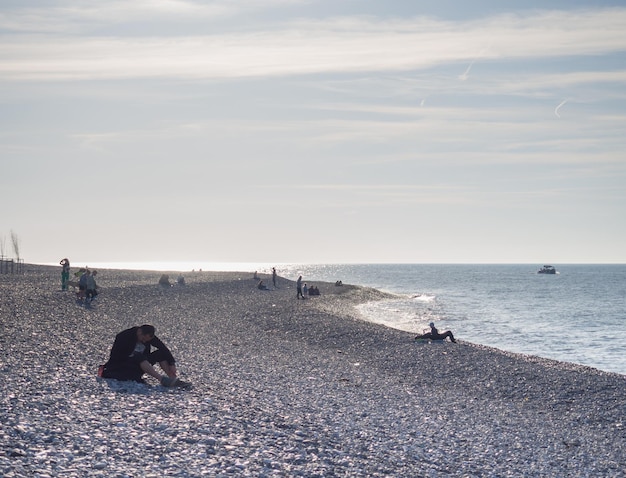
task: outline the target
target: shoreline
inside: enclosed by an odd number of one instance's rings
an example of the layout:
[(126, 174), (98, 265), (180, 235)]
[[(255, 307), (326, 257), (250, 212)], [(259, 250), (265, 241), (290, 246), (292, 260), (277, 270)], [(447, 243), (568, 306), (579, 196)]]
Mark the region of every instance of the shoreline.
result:
[[(323, 295), (297, 302), (293, 282), (281, 278), (278, 290), (258, 291), (251, 272), (185, 272), (186, 286), (163, 289), (156, 284), (162, 272), (103, 269), (99, 271), (100, 296), (91, 309), (76, 304), (70, 292), (60, 292), (60, 267), (27, 265), (24, 276), (0, 276), (2, 327), (0, 370), (4, 430), (0, 436), (0, 475), (29, 476), (38, 471), (53, 476), (83, 476), (86, 471), (104, 476), (132, 476), (136, 473), (199, 476), (204, 468), (227, 475), (274, 476), (414, 476), (417, 469), (427, 476), (446, 474), (452, 476), (624, 476), (626, 440), (626, 376), (584, 366), (513, 353), (469, 343), (417, 344), (411, 334), (360, 319), (355, 304), (387, 297), (391, 294), (358, 286), (317, 283)], [(153, 323), (176, 357), (182, 377), (195, 383), (192, 392), (166, 391), (154, 383), (149, 387), (95, 379), (95, 370), (106, 358), (116, 332), (140, 323)], [(131, 443), (147, 452), (128, 461), (121, 452), (133, 422), (156, 428), (156, 433), (131, 435)], [(271, 276), (259, 274), (270, 286)]]
[[(593, 266), (589, 269), (564, 270), (565, 276), (548, 289), (549, 299), (536, 302), (533, 297), (541, 293), (542, 277), (536, 274), (536, 268), (505, 265), (452, 265), (451, 275), (456, 277), (448, 283), (445, 265), (433, 267), (426, 265), (416, 267), (409, 264), (390, 266), (349, 265), (336, 267), (331, 264), (285, 264), (278, 267), (285, 276), (294, 279), (301, 273), (309, 281), (313, 279), (331, 282), (341, 279), (350, 284), (355, 284), (397, 294), (397, 299), (371, 302), (358, 307), (365, 319), (417, 334), (428, 327), (426, 325), (433, 317), (441, 329), (449, 329), (467, 341), (511, 352), (537, 356), (589, 366), (601, 370), (626, 375), (626, 325), (621, 322), (619, 289), (595, 290), (582, 284), (559, 285), (562, 281), (577, 282), (590, 274), (596, 276), (599, 285), (612, 280), (620, 282), (626, 272), (619, 264), (616, 269)], [(481, 287), (499, 274), (507, 274), (507, 283), (512, 281), (525, 283), (514, 285), (525, 288), (521, 295), (515, 294), (509, 297), (481, 296), (479, 292), (460, 298), (470, 288), (463, 281), (472, 274), (479, 274)], [(252, 263), (224, 263), (224, 269), (211, 263), (208, 271), (270, 271), (268, 264)], [(564, 287), (584, 287), (584, 294), (575, 294), (574, 301), (567, 299)], [(609, 344), (601, 334), (592, 333), (606, 323), (606, 333), (615, 337)], [(176, 269), (182, 263), (172, 263), (166, 270), (192, 270), (193, 263), (184, 263), (182, 268)], [(585, 341), (584, 335), (589, 331), (585, 315), (595, 324)], [(157, 263), (145, 263), (147, 270), (156, 270)], [(602, 301), (594, 306), (596, 300)]]

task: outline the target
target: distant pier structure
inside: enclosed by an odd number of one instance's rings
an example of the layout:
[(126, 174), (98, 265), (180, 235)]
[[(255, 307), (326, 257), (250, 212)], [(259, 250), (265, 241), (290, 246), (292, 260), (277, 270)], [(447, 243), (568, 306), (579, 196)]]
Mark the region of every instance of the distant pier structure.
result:
[(0, 274), (24, 274), (24, 259), (17, 259), (9, 258), (4, 256), (0, 256)]

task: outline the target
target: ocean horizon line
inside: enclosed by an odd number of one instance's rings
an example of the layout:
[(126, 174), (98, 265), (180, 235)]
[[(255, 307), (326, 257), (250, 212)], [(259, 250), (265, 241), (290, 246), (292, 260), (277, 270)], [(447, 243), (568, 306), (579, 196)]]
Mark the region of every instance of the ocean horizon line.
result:
[[(546, 264), (556, 265), (560, 267), (575, 266), (622, 266), (626, 264), (618, 262), (613, 263), (593, 262), (569, 262), (565, 263), (553, 262), (448, 262), (268, 262), (260, 261), (256, 262), (236, 261), (144, 261), (88, 261), (72, 260), (73, 267), (82, 267), (94, 269), (138, 270), (155, 271), (170, 271), (185, 272), (198, 271), (231, 272), (260, 271), (274, 267), (290, 267), (299, 266), (304, 267), (327, 266), (432, 266), (540, 266)], [(53, 262), (34, 262), (31, 264), (47, 266), (56, 266), (60, 264)]]

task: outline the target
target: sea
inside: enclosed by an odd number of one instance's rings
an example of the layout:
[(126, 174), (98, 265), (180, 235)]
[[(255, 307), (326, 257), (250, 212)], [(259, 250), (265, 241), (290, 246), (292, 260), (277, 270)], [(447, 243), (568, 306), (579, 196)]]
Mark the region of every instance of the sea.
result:
[(319, 281), (367, 286), (396, 294), (394, 299), (364, 304), (358, 307), (367, 320), (413, 333), (424, 332), (433, 321), (440, 331), (451, 330), (458, 339), (511, 352), (531, 355), (589, 366), (605, 371), (626, 375), (626, 265), (598, 265), (554, 264), (557, 274), (539, 274), (538, 269), (543, 265), (513, 264), (443, 264), (288, 264), (187, 262), (183, 263), (112, 263), (92, 266), (134, 269), (173, 271), (212, 270), (269, 273), (275, 266), (279, 276), (294, 280), (300, 275), (309, 286)]

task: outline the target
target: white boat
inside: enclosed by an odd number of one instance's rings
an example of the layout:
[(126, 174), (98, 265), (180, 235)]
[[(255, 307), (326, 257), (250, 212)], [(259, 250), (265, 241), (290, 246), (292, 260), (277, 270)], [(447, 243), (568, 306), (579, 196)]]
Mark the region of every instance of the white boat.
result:
[(557, 270), (553, 267), (555, 266), (548, 265), (544, 265), (541, 269), (538, 270), (538, 273), (541, 274), (556, 274)]

